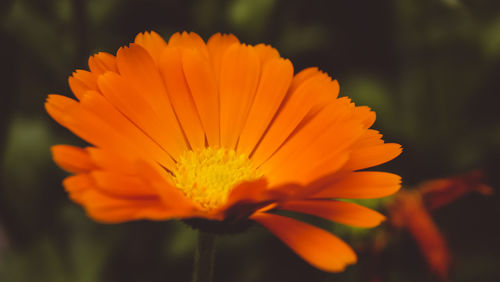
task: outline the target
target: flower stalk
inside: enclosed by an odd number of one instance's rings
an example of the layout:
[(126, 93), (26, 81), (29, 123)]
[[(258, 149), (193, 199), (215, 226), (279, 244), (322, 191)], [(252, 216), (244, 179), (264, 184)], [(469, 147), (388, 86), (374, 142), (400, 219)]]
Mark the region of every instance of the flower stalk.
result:
[(215, 243), (216, 235), (213, 233), (204, 232), (200, 230), (198, 233), (197, 247), (196, 248), (194, 258), (193, 282), (213, 282), (213, 275), (215, 252)]

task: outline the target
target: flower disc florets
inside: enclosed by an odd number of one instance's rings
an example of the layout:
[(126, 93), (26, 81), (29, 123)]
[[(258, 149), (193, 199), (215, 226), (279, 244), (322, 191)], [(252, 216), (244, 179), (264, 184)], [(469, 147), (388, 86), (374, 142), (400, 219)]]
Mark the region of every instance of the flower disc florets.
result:
[(190, 198), (208, 210), (218, 207), (226, 201), (229, 193), (234, 186), (241, 182), (254, 180), (262, 176), (252, 165), (246, 155), (236, 153), (235, 151), (222, 148), (215, 149), (210, 147), (197, 151), (186, 151), (181, 155), (173, 172), (175, 185), (185, 193)]

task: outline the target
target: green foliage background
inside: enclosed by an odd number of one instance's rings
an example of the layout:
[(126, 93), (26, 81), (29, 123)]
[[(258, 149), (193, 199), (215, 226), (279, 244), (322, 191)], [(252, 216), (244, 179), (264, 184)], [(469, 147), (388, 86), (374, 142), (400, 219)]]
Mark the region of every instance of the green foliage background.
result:
[[(52, 163), (48, 148), (55, 143), (84, 144), (50, 119), (43, 109), (44, 98), (50, 93), (70, 94), (66, 78), (77, 68), (85, 68), (88, 55), (100, 51), (115, 52), (119, 47), (132, 41), (137, 32), (153, 29), (167, 38), (176, 31), (195, 31), (206, 39), (215, 32), (232, 32), (244, 42), (253, 44), (264, 42), (272, 45), (293, 62), (296, 70), (315, 65), (339, 80), (342, 95), (352, 97), (355, 102), (373, 107), (379, 116), (374, 128), (381, 129), (387, 140), (403, 144), (404, 154), (383, 168), (401, 174), (407, 188), (425, 179), (445, 176), (477, 168), (485, 169), (493, 188), (499, 186), (500, 134), (500, 0), (387, 0), (375, 1), (195, 0), (183, 1), (123, 0), (2, 0), (0, 4), (0, 83), (0, 281), (121, 281), (190, 281), (195, 232), (181, 222), (133, 222), (116, 225), (102, 225), (88, 219), (80, 207), (68, 200), (60, 184), (65, 174)], [(252, 228), (246, 233), (219, 238), (215, 274), (215, 281), (368, 281), (371, 269), (370, 260), (360, 249), (360, 263), (339, 274), (324, 273), (309, 266), (262, 228)], [(500, 249), (498, 223), (500, 201), (498, 195), (487, 198), (472, 195), (438, 211), (435, 217), (451, 248), (454, 258), (452, 281), (500, 281)], [(406, 233), (393, 238), (390, 246), (383, 254), (380, 272), (385, 281), (435, 281), (416, 245)], [(360, 232), (341, 226), (333, 226), (320, 223), (356, 246)]]

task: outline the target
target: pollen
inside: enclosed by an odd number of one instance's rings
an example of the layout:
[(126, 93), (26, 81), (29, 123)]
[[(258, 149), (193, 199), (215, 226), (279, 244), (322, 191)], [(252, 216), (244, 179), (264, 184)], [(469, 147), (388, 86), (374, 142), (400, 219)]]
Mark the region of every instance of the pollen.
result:
[(218, 207), (226, 202), (230, 191), (238, 184), (245, 181), (249, 181), (257, 179), (262, 176), (254, 166), (245, 154), (238, 154), (234, 150), (221, 148), (216, 149), (208, 147), (201, 150), (193, 151), (185, 151), (180, 157), (177, 162), (176, 167), (173, 171), (175, 185), (181, 190), (190, 198), (208, 210)]

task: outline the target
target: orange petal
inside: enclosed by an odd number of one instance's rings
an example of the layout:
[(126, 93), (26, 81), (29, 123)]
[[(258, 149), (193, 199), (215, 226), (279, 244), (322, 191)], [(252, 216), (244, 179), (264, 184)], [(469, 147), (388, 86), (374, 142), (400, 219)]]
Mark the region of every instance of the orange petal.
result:
[(123, 197), (131, 199), (139, 198), (140, 199), (153, 198), (157, 196), (156, 190), (149, 186), (141, 179), (135, 176), (125, 175), (121, 173), (114, 172), (108, 171), (94, 171), (90, 174), (94, 180), (96, 186), (104, 193), (118, 197)]
[(205, 137), (203, 128), (199, 116), (184, 75), (183, 71), (181, 50), (175, 47), (168, 46), (163, 52), (160, 58), (159, 64), (159, 68), (166, 86), (173, 108), (176, 114), (190, 144), (192, 149), (202, 148), (205, 143)]
[(358, 106), (354, 108), (353, 117), (351, 118), (355, 119), (360, 120), (366, 129), (372, 126), (376, 119), (376, 114), (369, 107), (365, 106)]
[(79, 106), (78, 102), (72, 99), (65, 96), (54, 94), (49, 94), (46, 100), (45, 108), (49, 115), (61, 125), (67, 127), (65, 118), (68, 112), (74, 108)]
[(361, 137), (357, 140), (355, 144), (353, 144), (353, 148), (357, 147), (361, 148), (362, 147), (366, 147), (384, 144), (384, 142), (382, 139), (382, 135), (379, 131), (371, 129), (367, 129)]
[(220, 126), (221, 146), (230, 149), (234, 149), (244, 124), (247, 118), (248, 112), (253, 101), (259, 80), (260, 74), (260, 63), (257, 55), (253, 48), (248, 46), (235, 44), (226, 51), (223, 58), (221, 68), (221, 75), (219, 88), (220, 90)]
[(89, 57), (88, 64), (91, 71), (93, 73), (97, 75), (100, 75), (108, 71), (111, 71), (117, 73), (118, 71), (116, 64), (116, 57), (111, 54), (104, 52), (99, 52), (93, 56)]
[(66, 97), (58, 95), (49, 95), (45, 106), (48, 112), (55, 120), (78, 136), (92, 144), (110, 150), (119, 154), (125, 152), (135, 156), (139, 155), (148, 156), (140, 147), (134, 146), (122, 132), (111, 126), (93, 113), (86, 110), (75, 101)]
[(177, 217), (176, 211), (165, 207), (161, 201), (157, 199), (140, 200), (136, 199), (131, 200), (112, 197), (94, 190), (88, 190), (83, 196), (83, 205), (88, 215), (95, 220), (104, 223), (117, 223), (127, 221), (140, 219), (163, 220), (169, 219), (173, 217)]
[(136, 36), (134, 42), (141, 46), (148, 51), (153, 60), (158, 63), (160, 56), (163, 51), (167, 46), (167, 44), (160, 35), (153, 31), (148, 32), (140, 33)]
[(432, 271), (439, 275), (442, 281), (450, 281), (449, 276), (449, 272), (452, 258), (446, 240), (443, 236), (428, 210), (424, 204), (421, 196), (415, 189), (412, 192), (400, 193), (396, 196), (394, 201), (388, 207), (391, 223), (398, 228), (405, 228), (415, 240), (423, 255)]
[(89, 90), (98, 90), (97, 83), (97, 75), (93, 73), (83, 70), (76, 70), (68, 79), (69, 86), (75, 96), (79, 99)]
[(98, 191), (93, 177), (88, 174), (79, 174), (74, 176), (69, 177), (64, 180), (63, 184), (65, 188), (70, 194), (71, 199), (84, 206), (89, 216), (97, 221), (108, 223), (114, 223), (140, 219), (163, 220), (185, 216), (184, 210), (175, 209), (175, 207), (171, 207), (164, 205), (163, 201), (155, 197), (132, 198), (114, 197), (112, 195)]
[(307, 81), (308, 80), (316, 76), (321, 76), (323, 73), (316, 67), (309, 67), (298, 72), (294, 77), (291, 84), (289, 91), (290, 94), (297, 90), (297, 88)]
[(122, 77), (115, 73), (109, 72), (99, 77), (98, 81), (101, 92), (120, 112), (140, 128), (155, 141), (174, 158), (183, 152), (187, 147), (182, 131), (171, 108), (167, 109), (161, 114), (157, 114), (147, 97), (148, 94), (142, 95), (137, 91)]
[(201, 37), (197, 34), (192, 32), (183, 32), (181, 33), (177, 32), (172, 35), (169, 40), (168, 46), (174, 47), (178, 47), (185, 50), (188, 49), (195, 49), (203, 55), (205, 59), (209, 59), (209, 52), (207, 47), (205, 43)]
[(361, 199), (378, 198), (390, 195), (399, 190), (401, 186), (401, 177), (395, 174), (385, 172), (367, 171), (363, 171), (359, 172), (355, 172), (339, 177), (339, 179), (328, 185), (324, 189), (312, 196), (312, 198), (354, 198)]
[[(276, 186), (270, 186), (266, 178), (262, 178), (255, 180), (241, 183), (232, 189), (228, 197), (226, 204), (219, 209), (227, 211), (223, 212), (228, 216), (233, 217), (238, 215), (243, 215), (246, 217), (251, 213), (244, 213), (241, 211), (252, 212), (265, 206), (274, 205), (277, 203), (282, 203), (294, 199), (303, 199), (303, 195), (302, 195), (307, 188), (296, 183), (287, 183)], [(233, 210), (237, 215), (232, 214)]]
[(211, 59), (217, 83), (219, 83), (220, 79), (222, 60), (224, 55), (228, 48), (234, 44), (238, 44), (239, 40), (235, 36), (231, 34), (223, 34), (217, 33), (212, 36), (208, 39), (207, 46)]
[(367, 147), (354, 148), (351, 154), (349, 159), (345, 165), (343, 169), (352, 171), (355, 170), (359, 170), (371, 167), (388, 162), (396, 157), (401, 154), (402, 150), (401, 145), (393, 143), (386, 143), (384, 144)]
[(146, 152), (151, 159), (157, 161), (165, 167), (172, 169), (175, 165), (172, 159), (165, 150), (153, 139), (128, 119), (106, 100), (103, 96), (96, 92), (89, 91), (81, 100), (81, 106), (102, 119), (102, 121), (108, 124), (127, 137), (129, 141)]
[[(176, 138), (175, 142), (182, 143), (178, 140), (176, 127), (177, 119), (173, 110), (166, 91), (163, 80), (155, 63), (146, 50), (137, 44), (130, 44), (129, 48), (121, 48), (117, 53), (117, 64), (122, 78), (130, 85), (134, 88), (141, 98), (145, 100), (154, 113), (158, 118), (166, 133), (173, 129), (174, 138)], [(172, 157), (178, 157), (173, 155)]]
[(270, 205), (277, 201), (285, 199), (298, 188), (297, 185), (291, 184), (284, 186), (269, 188), (266, 178), (261, 178), (253, 181), (247, 181), (239, 184), (232, 189), (225, 204), (214, 211), (214, 214), (224, 218), (237, 219), (246, 218), (257, 210)]
[(353, 203), (340, 201), (328, 200), (305, 200), (301, 201), (295, 201), (285, 202), (280, 205), (278, 209), (293, 211), (313, 215), (344, 224), (360, 227), (375, 227), (385, 220), (385, 216), (373, 210)]
[(477, 192), (484, 195), (492, 195), (494, 192), (493, 188), (485, 184), (485, 176), (483, 170), (473, 170), (462, 174), (451, 177), (425, 181), (418, 185), (418, 189), (421, 194), (426, 205), (429, 210), (432, 211), (440, 207), (451, 203), (471, 192)]
[(293, 66), (289, 60), (277, 58), (270, 61), (264, 66), (258, 88), (245, 125), (242, 130), (238, 145), (238, 153), (244, 153), (248, 156), (253, 150), (261, 138), (282, 102), (291, 82), (293, 75)]
[(143, 160), (138, 160), (135, 164), (138, 176), (142, 177), (145, 182), (157, 191), (164, 205), (177, 212), (178, 216), (187, 217), (191, 217), (200, 214), (201, 207), (187, 197), (178, 189), (172, 185), (168, 179), (169, 177), (164, 169), (158, 166)]
[(262, 178), (252, 181), (246, 181), (237, 185), (231, 191), (228, 197), (227, 201), (226, 206), (232, 205), (241, 201), (248, 202), (256, 202), (268, 200), (267, 196), (263, 193), (268, 189), (268, 184), (266, 178)]
[(333, 272), (339, 272), (344, 270), (347, 265), (355, 263), (357, 259), (355, 254), (350, 246), (332, 234), (322, 229), (290, 218), (273, 214), (259, 213), (250, 217), (265, 227), (287, 245), (302, 258), (315, 267), (324, 271)]
[(81, 204), (84, 202), (83, 197), (86, 191), (94, 187), (94, 182), (92, 178), (91, 178), (89, 174), (76, 174), (78, 175), (69, 176), (63, 180), (63, 185), (65, 189), (69, 194), (69, 197), (75, 202)]
[(95, 164), (92, 161), (87, 151), (84, 149), (78, 147), (67, 145), (56, 145), (51, 147), (52, 155), (54, 160), (60, 167), (69, 172), (78, 173), (88, 172), (88, 171), (96, 168)]
[(182, 58), (182, 63), (185, 77), (200, 117), (204, 129), (206, 134), (208, 145), (212, 147), (219, 147), (220, 143), (219, 131), (220, 133), (219, 124), (220, 120), (219, 115), (219, 98), (217, 86), (210, 61), (199, 52), (195, 50), (184, 50)]
[(118, 154), (110, 151), (97, 148), (93, 147), (89, 147), (87, 150), (92, 160), (101, 170), (105, 170), (130, 175), (136, 174), (134, 162), (130, 157), (123, 154)]
[(359, 121), (355, 121), (348, 119), (349, 115), (352, 111), (349, 103), (344, 99), (340, 99), (331, 103), (304, 125), (295, 131), (293, 135), (288, 139), (284, 145), (261, 166), (264, 171), (269, 174), (271, 185), (278, 183), (295, 181), (305, 185), (320, 177), (333, 173), (341, 167), (348, 159), (348, 148), (362, 135), (363, 131), (362, 127)]
[(316, 75), (311, 78), (302, 84), (297, 90), (290, 94), (286, 102), (279, 111), (275, 119), (272, 123), (269, 129), (254, 153), (253, 158), (256, 164), (260, 164), (269, 158), (283, 143), (304, 119), (309, 112), (314, 108), (327, 105), (325, 99), (321, 98), (326, 96), (333, 97), (331, 100), (333, 101), (338, 92), (338, 84), (330, 81), (329, 78), (321, 75)]
[(264, 66), (269, 62), (275, 59), (279, 59), (280, 55), (278, 51), (274, 48), (269, 45), (263, 44), (259, 44), (255, 46), (254, 45), (254, 49), (260, 58), (261, 64), (263, 66)]

